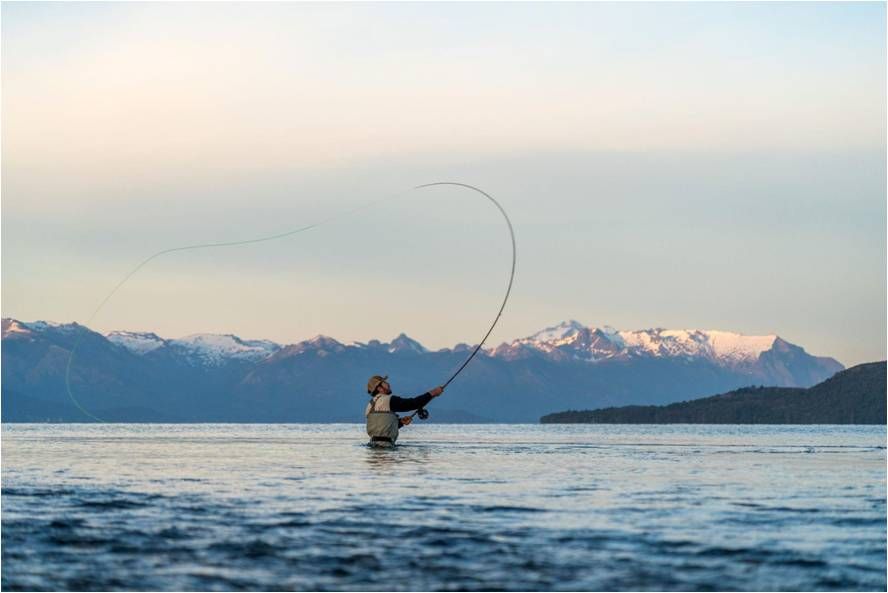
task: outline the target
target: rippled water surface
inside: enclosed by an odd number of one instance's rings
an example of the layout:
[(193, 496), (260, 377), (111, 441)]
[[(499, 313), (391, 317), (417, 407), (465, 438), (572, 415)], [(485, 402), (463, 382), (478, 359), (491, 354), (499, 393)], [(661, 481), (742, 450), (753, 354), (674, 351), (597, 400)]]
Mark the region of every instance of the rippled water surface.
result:
[(2, 589), (147, 589), (151, 590), (256, 589), (380, 589), (765, 590), (886, 589), (886, 427), (423, 425), (406, 428), (397, 450), (369, 449), (360, 425), (2, 425)]

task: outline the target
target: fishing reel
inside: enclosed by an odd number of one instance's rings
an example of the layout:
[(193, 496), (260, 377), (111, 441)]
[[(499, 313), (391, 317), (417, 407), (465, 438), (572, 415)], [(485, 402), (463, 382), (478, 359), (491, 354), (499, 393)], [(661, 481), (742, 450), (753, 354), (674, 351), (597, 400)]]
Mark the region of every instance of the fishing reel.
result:
[(425, 420), (429, 418), (429, 412), (424, 408), (420, 408), (417, 412), (418, 417), (422, 420)]

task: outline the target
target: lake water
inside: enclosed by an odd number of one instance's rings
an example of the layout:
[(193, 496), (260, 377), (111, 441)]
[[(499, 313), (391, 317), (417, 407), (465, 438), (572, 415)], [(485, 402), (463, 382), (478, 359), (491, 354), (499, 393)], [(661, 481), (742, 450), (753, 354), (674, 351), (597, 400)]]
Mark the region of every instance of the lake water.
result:
[(2, 589), (308, 590), (527, 590), (886, 590), (886, 427), (564, 425), (420, 425), (406, 428), (395, 450), (370, 449), (360, 425), (2, 425)]

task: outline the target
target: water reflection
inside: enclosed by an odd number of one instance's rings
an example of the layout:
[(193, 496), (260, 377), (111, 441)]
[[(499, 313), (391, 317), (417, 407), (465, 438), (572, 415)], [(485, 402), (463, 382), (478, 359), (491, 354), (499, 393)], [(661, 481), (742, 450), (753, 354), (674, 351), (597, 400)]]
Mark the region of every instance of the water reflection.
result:
[(428, 463), (434, 458), (433, 454), (434, 448), (426, 445), (412, 444), (402, 444), (389, 447), (379, 447), (367, 445), (364, 458), (367, 466), (376, 471), (401, 471), (406, 464)]

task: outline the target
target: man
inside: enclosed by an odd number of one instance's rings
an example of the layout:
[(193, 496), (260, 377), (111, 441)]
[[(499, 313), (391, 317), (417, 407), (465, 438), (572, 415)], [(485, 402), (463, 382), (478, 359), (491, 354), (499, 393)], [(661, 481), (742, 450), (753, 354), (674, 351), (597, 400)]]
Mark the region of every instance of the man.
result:
[(406, 412), (419, 409), (426, 405), (434, 398), (440, 395), (444, 390), (443, 386), (436, 387), (428, 392), (419, 396), (411, 398), (404, 398), (392, 395), (391, 387), (387, 380), (387, 376), (375, 375), (368, 380), (367, 389), (371, 399), (366, 408), (365, 413), (367, 421), (367, 432), (371, 439), (371, 444), (380, 445), (393, 445), (397, 440), (400, 427), (409, 425), (413, 419), (409, 417), (400, 418), (394, 412)]

